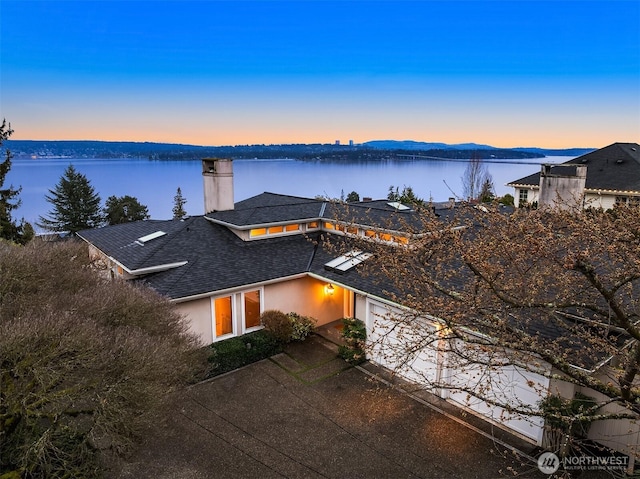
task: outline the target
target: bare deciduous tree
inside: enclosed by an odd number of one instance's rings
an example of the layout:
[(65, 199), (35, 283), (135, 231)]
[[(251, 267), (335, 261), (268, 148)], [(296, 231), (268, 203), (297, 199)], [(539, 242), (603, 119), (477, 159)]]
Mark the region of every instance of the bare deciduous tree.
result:
[[(382, 289), (388, 298), (405, 307), (386, 314), (387, 328), (374, 338), (369, 354), (384, 355), (383, 360), (435, 391), (446, 389), (478, 398), (503, 409), (506, 414), (545, 418), (567, 423), (566, 431), (576, 421), (618, 420), (634, 425), (640, 416), (640, 296), (640, 209), (623, 207), (610, 211), (585, 211), (577, 214), (559, 211), (516, 211), (508, 216), (496, 208), (461, 207), (453, 219), (444, 221), (428, 210), (419, 211), (420, 227), (404, 228), (415, 233), (408, 245), (394, 245), (353, 237), (343, 247), (345, 251), (356, 249), (375, 254), (358, 268)], [(501, 395), (498, 390), (509, 385), (501, 380), (501, 371), (511, 367), (549, 380), (543, 388), (530, 381), (525, 385), (539, 394), (539, 402), (518, 403), (518, 396)], [(541, 400), (564, 389), (591, 397), (593, 402), (582, 402), (578, 412), (563, 416), (563, 408), (544, 408)], [(418, 366), (446, 354), (448, 375), (437, 375)], [(630, 454), (638, 453), (633, 439), (620, 439), (629, 442)], [(474, 379), (462, 382), (463, 375)]]
[(467, 165), (461, 179), (462, 180), (463, 198), (467, 200), (476, 200), (493, 193), (493, 179), (486, 166), (480, 158), (472, 158)]

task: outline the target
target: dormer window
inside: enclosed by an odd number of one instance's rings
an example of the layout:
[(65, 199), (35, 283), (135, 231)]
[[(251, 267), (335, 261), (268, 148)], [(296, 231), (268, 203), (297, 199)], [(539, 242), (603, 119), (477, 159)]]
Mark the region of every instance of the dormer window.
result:
[(297, 232), (302, 229), (302, 225), (298, 223), (293, 224), (283, 225), (276, 225), (267, 227), (255, 228), (250, 229), (249, 234), (249, 238), (255, 238), (265, 236), (274, 236)]

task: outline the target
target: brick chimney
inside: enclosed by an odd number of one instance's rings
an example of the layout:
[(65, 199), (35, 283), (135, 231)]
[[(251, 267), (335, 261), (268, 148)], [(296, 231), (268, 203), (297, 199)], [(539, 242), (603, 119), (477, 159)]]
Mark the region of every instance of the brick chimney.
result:
[(233, 160), (229, 159), (208, 158), (202, 160), (205, 214), (218, 211), (234, 210), (233, 174)]

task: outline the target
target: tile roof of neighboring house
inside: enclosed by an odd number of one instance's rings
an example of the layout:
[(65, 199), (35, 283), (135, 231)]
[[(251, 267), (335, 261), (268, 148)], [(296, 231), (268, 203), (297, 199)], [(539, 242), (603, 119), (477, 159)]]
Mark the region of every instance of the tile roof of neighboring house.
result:
[[(563, 163), (572, 165), (583, 164), (587, 166), (587, 176), (585, 188), (589, 190), (595, 190), (617, 192), (640, 192), (640, 145), (633, 143), (616, 143)], [(517, 187), (521, 186), (538, 187), (540, 180), (539, 172), (511, 182), (507, 186)], [(553, 166), (552, 172), (562, 174), (575, 174), (575, 166), (561, 166)]]

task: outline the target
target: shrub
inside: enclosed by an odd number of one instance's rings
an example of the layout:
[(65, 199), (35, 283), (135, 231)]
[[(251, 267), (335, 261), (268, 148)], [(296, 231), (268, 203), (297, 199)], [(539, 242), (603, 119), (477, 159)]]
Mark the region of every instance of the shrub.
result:
[(263, 312), (260, 319), (266, 330), (278, 341), (282, 343), (286, 343), (290, 341), (293, 333), (293, 326), (288, 316), (283, 312), (276, 310), (268, 310)]
[(292, 333), (290, 339), (294, 341), (301, 341), (307, 338), (314, 331), (317, 320), (314, 318), (300, 315), (294, 312), (291, 312), (287, 314), (292, 326)]
[(30, 243), (20, 247), (0, 242), (0, 477), (100, 477), (102, 468), (126, 454), (163, 413), (171, 397), (168, 393), (183, 386), (201, 366), (197, 338), (187, 332), (187, 325), (171, 303), (149, 289), (126, 282), (105, 280), (90, 267), (87, 247), (81, 242), (69, 241), (58, 243)]
[(267, 358), (282, 351), (280, 344), (271, 334), (264, 330), (262, 330), (214, 343), (208, 347), (209, 351), (208, 361), (212, 364), (211, 377), (225, 373), (241, 367)]
[(343, 323), (342, 336), (346, 344), (339, 347), (339, 354), (347, 363), (354, 365), (360, 364), (366, 360), (365, 346), (366, 338), (366, 329), (365, 325), (362, 321), (355, 318), (342, 318)]
[(582, 414), (586, 413), (594, 408), (596, 404), (594, 399), (577, 391), (573, 399), (564, 399), (557, 395), (549, 395), (540, 402), (540, 406), (544, 414), (546, 425), (551, 428), (555, 429), (569, 435), (573, 438), (586, 438), (592, 419), (588, 417), (581, 417)]

